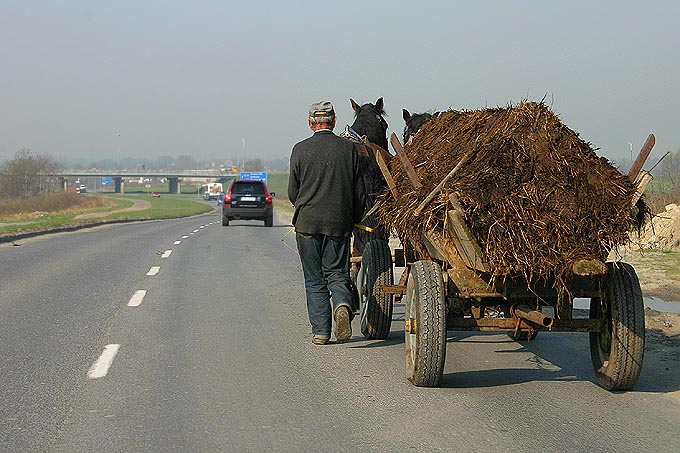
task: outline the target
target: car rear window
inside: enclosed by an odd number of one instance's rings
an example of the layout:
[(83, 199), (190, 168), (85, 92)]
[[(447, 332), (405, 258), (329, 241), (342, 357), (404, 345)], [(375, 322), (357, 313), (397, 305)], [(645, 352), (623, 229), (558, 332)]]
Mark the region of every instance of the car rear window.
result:
[(264, 195), (264, 189), (262, 183), (258, 182), (240, 182), (238, 181), (233, 184), (232, 191), (234, 193), (242, 193), (260, 195)]

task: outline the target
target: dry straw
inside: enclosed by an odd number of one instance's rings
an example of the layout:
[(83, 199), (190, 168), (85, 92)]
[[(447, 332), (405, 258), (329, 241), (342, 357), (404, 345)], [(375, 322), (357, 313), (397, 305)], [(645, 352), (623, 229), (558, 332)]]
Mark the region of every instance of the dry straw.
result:
[[(422, 188), (414, 190), (398, 159), (391, 159), (390, 170), (397, 184), (398, 200), (387, 190), (379, 198), (380, 223), (394, 228), (401, 238), (411, 243), (420, 257), (427, 258), (428, 254), (421, 241), (423, 229), (443, 230), (449, 195), (453, 191), (461, 202), (466, 222), (485, 253), (493, 274), (497, 276), (523, 275), (531, 279), (564, 279), (573, 260), (595, 258), (604, 260), (612, 248), (627, 241), (632, 222), (630, 204), (635, 190), (631, 181), (570, 129), (544, 103), (522, 102), (516, 106), (468, 111), (447, 111), (428, 120), (405, 150), (423, 184)], [(412, 214), (417, 206), (468, 152), (471, 157), (416, 219)]]

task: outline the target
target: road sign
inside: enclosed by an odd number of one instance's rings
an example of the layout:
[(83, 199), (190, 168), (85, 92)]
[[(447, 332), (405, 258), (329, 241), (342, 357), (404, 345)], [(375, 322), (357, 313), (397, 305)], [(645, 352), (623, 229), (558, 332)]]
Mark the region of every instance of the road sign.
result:
[(110, 185), (111, 183), (112, 182), (110, 177), (103, 177), (101, 181), (101, 184), (104, 185)]
[(241, 172), (240, 175), (240, 180), (244, 180), (263, 181), (266, 185), (267, 183), (267, 172)]

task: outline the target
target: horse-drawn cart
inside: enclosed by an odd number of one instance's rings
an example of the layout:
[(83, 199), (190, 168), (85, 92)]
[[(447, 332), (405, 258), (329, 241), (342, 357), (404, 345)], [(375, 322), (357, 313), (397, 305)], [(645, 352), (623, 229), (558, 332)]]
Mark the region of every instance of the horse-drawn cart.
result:
[[(522, 274), (500, 277), (493, 272), (482, 249), (466, 223), (460, 202), (452, 192), (448, 197), (443, 228), (422, 223), (418, 228), (421, 234), (419, 248), (407, 237), (399, 237), (402, 246), (392, 247), (383, 240), (370, 241), (364, 248), (357, 282), (361, 303), (361, 331), (368, 338), (385, 339), (390, 331), (394, 299), (405, 301), (405, 318), (404, 329), (407, 378), (416, 386), (437, 386), (441, 383), (446, 353), (447, 331), (487, 331), (505, 332), (517, 340), (532, 340), (541, 331), (589, 332), (591, 357), (597, 383), (607, 390), (630, 390), (638, 379), (642, 365), (645, 333), (643, 300), (639, 282), (633, 267), (623, 262), (606, 262), (602, 259), (578, 259), (571, 262), (568, 277), (557, 282), (550, 279), (529, 280)], [(590, 298), (589, 318), (585, 319), (574, 317), (573, 304), (575, 298)], [(391, 190), (395, 187), (386, 165), (379, 162)], [(398, 139), (393, 134), (392, 143), (401, 159), (403, 150)], [(404, 268), (403, 273), (395, 284), (394, 267)], [(417, 215), (413, 215), (414, 224), (421, 222)], [(422, 253), (423, 243), (428, 253)], [(405, 168), (410, 164), (402, 160)]]

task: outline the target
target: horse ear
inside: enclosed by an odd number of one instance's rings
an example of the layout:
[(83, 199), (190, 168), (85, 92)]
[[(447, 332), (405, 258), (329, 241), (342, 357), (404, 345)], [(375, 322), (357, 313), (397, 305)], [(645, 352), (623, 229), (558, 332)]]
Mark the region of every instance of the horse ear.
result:
[(406, 109), (402, 109), (403, 118), (406, 123), (408, 123), (409, 122), (411, 118), (411, 114)]
[(377, 100), (375, 105), (378, 111), (382, 112), (384, 109), (383, 97), (382, 97)]
[(354, 111), (357, 112), (360, 108), (360, 107), (354, 100), (350, 98), (351, 105)]

